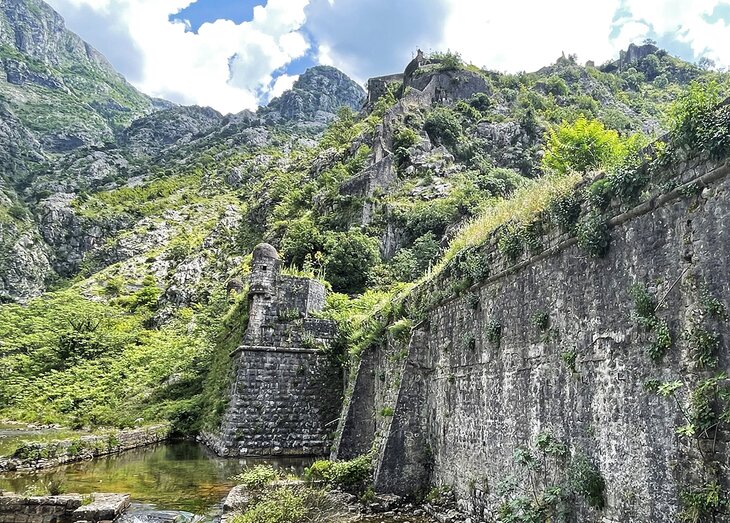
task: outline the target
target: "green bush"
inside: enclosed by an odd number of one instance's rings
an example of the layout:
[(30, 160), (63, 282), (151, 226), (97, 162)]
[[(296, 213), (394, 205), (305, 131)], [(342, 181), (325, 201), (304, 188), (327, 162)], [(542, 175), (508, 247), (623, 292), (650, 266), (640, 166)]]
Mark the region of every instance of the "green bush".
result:
[(703, 150), (708, 152), (715, 158), (722, 158), (730, 152), (730, 104), (718, 108), (721, 98), (719, 85), (713, 81), (706, 83), (693, 82), (685, 93), (669, 109), (672, 137), (676, 147), (685, 147), (691, 150)]
[(309, 481), (324, 481), (328, 480), (329, 474), (333, 464), (333, 462), (329, 460), (317, 460), (304, 470), (304, 477)]
[(324, 243), (323, 236), (313, 222), (309, 217), (305, 217), (289, 222), (280, 245), (283, 257), (287, 263), (300, 269), (304, 266), (306, 259), (314, 259), (318, 253), (322, 251), (324, 247)]
[(348, 488), (361, 486), (369, 482), (372, 478), (372, 460), (370, 455), (367, 454), (348, 461), (338, 461), (333, 463), (327, 478), (333, 485)]
[(261, 464), (246, 469), (241, 473), (231, 478), (234, 481), (250, 490), (260, 490), (281, 477), (279, 472), (270, 465)]
[(260, 500), (242, 514), (233, 518), (233, 523), (301, 523), (306, 515), (308, 511), (305, 505), (303, 497), (286, 488), (272, 490), (264, 498)]
[(468, 104), (475, 109), (481, 112), (489, 110), (492, 106), (492, 101), (489, 95), (486, 93), (481, 92), (475, 94), (467, 100)]
[(363, 291), (368, 280), (370, 271), (380, 260), (378, 240), (355, 230), (344, 233), (327, 233), (325, 240), (325, 253), (324, 264), (325, 276), (336, 292), (353, 293), (359, 293)]
[(393, 257), (390, 263), (392, 273), (398, 281), (408, 282), (413, 281), (422, 275), (436, 260), (440, 251), (440, 247), (433, 233), (428, 232), (415, 240), (413, 244), (410, 248), (402, 249)]
[(581, 115), (573, 124), (565, 122), (550, 130), (543, 159), (543, 167), (559, 173), (565, 173), (570, 171), (585, 172), (595, 169), (605, 169), (619, 165), (627, 156), (628, 152), (627, 146), (616, 131), (608, 129), (598, 120), (590, 120)]
[(551, 75), (545, 83), (547, 92), (556, 96), (564, 96), (568, 93), (569, 89), (567, 83), (560, 77), (556, 75)]
[(444, 71), (453, 70), (457, 70), (463, 68), (464, 64), (460, 54), (457, 52), (445, 51), (447, 52), (435, 52), (431, 54), (429, 58), (440, 65), (439, 69)]
[(440, 106), (433, 109), (427, 116), (424, 124), (424, 128), (433, 142), (445, 145), (450, 148), (456, 147), (462, 135), (462, 126), (457, 115), (450, 108)]
[(485, 173), (477, 175), (475, 182), (476, 186), (481, 190), (486, 191), (495, 196), (502, 197), (508, 197), (518, 188), (524, 185), (526, 181), (524, 177), (512, 169), (502, 168), (491, 168)]
[(419, 135), (412, 129), (408, 127), (398, 127), (393, 134), (393, 149), (397, 165), (402, 166), (410, 161), (410, 155), (409, 151), (412, 146), (416, 145), (419, 141)]
[(591, 213), (578, 222), (576, 229), (576, 234), (578, 242), (578, 246), (592, 257), (601, 257), (607, 253), (611, 242), (611, 238), (607, 222), (598, 213)]
[(604, 210), (610, 204), (613, 194), (610, 180), (606, 178), (602, 178), (595, 181), (586, 189), (588, 202), (600, 210)]
[[(310, 481), (325, 481), (335, 486), (344, 488), (348, 490), (356, 489), (362, 489), (372, 478), (372, 458), (368, 453), (348, 461), (338, 461), (320, 460), (316, 461), (309, 467), (305, 469), (305, 478)], [(381, 412), (386, 412), (382, 415), (392, 415), (392, 408), (389, 412), (387, 407)]]
[(391, 407), (385, 407), (380, 411), (380, 415), (384, 417), (392, 417), (394, 414), (394, 409)]
[(605, 504), (605, 481), (600, 471), (593, 462), (584, 456), (577, 456), (571, 465), (569, 474), (574, 492), (585, 499), (590, 506), (600, 510), (604, 508)]
[(548, 210), (551, 220), (565, 232), (572, 232), (579, 217), (581, 212), (581, 201), (578, 195), (574, 193), (567, 193), (554, 199), (550, 202)]

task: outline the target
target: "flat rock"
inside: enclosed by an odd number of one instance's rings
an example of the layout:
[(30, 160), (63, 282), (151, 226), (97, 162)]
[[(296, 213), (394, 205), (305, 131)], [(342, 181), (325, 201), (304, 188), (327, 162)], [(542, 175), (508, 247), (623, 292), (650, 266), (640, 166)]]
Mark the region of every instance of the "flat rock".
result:
[(73, 514), (74, 521), (86, 521), (93, 522), (112, 521), (124, 512), (130, 505), (130, 495), (126, 494), (112, 494), (96, 493), (92, 495), (94, 500), (89, 504), (84, 505), (75, 510)]

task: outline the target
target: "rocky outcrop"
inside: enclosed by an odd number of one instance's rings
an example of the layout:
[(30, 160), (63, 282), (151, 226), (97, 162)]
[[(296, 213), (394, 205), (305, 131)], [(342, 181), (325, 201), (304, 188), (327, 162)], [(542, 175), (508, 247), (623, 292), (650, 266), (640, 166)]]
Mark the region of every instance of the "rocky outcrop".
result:
[(264, 108), (259, 111), (265, 121), (272, 122), (282, 121), (302, 123), (307, 127), (322, 129), (326, 124), (334, 118), (338, 109), (342, 107), (348, 107), (354, 110), (359, 110), (362, 106), (365, 96), (365, 90), (339, 70), (329, 66), (318, 66), (309, 69), (299, 77), (291, 90), (274, 99)]
[(46, 288), (47, 283), (54, 273), (50, 263), (51, 253), (47, 246), (32, 228), (26, 223), (0, 221), (0, 303), (7, 301), (25, 301), (42, 293)]
[(130, 151), (133, 156), (148, 156), (159, 153), (166, 147), (173, 145), (182, 145), (196, 138), (206, 134), (215, 128), (219, 127), (222, 121), (222, 115), (213, 109), (207, 107), (191, 106), (175, 107), (157, 112), (134, 121), (122, 134), (118, 143)]

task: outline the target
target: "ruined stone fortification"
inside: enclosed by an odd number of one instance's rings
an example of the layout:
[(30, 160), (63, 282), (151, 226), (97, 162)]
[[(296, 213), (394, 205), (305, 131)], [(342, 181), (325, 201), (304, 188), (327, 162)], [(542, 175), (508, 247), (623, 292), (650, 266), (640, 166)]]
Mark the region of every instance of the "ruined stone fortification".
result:
[(342, 375), (339, 368), (323, 350), (332, 343), (335, 335), (335, 323), (329, 320), (315, 318), (310, 315), (324, 308), (326, 289), (320, 281), (282, 275), (280, 257), (271, 245), (261, 244), (254, 250), (252, 271), (249, 284), (249, 321), (242, 345), (231, 354), (234, 361), (235, 375), (228, 404), (219, 434), (204, 434), (204, 440), (219, 454), (228, 456), (247, 455), (322, 455), (328, 453), (341, 405)]
[[(680, 493), (718, 481), (727, 488), (728, 434), (718, 431), (698, 440), (706, 458), (699, 455), (695, 439), (678, 437), (677, 428), (687, 423), (673, 398), (651, 392), (652, 383), (679, 380), (683, 385), (675, 393), (683, 406), (701, 381), (730, 368), (727, 352), (728, 323), (706, 312), (708, 300), (730, 305), (730, 280), (727, 265), (730, 254), (730, 186), (728, 163), (697, 158), (663, 173), (639, 205), (614, 202), (609, 206), (611, 245), (605, 257), (591, 257), (578, 247), (574, 236), (550, 229), (542, 235), (542, 252), (510, 261), (497, 250), (496, 239), (476, 252), (490, 270), (488, 277), (457, 294), (444, 295), (440, 303), (428, 309), (424, 320), (413, 328), (408, 343), (388, 338), (387, 345), (365, 351), (345, 405), (335, 457), (348, 458), (368, 451), (375, 442), (377, 449), (375, 489), (408, 496), (438, 485), (453, 485), (461, 509), (487, 521), (494, 517), (500, 502), (500, 485), (506, 480), (528, 485), (527, 471), (515, 462), (513, 454), (520, 447), (533, 448), (538, 433), (546, 431), (567, 445), (571, 455), (555, 465), (560, 470), (581, 455), (596, 466), (605, 482), (605, 506), (602, 511), (577, 502), (572, 521), (626, 522), (631, 521), (676, 522), (681, 508)], [(673, 342), (662, 361), (654, 361), (646, 350), (657, 338), (638, 323), (631, 288), (640, 283), (660, 302), (655, 315), (666, 322)], [(695, 334), (701, 330), (719, 338), (717, 367), (698, 364)], [(414, 299), (448, 289), (451, 277), (446, 270), (444, 276), (414, 295)]]

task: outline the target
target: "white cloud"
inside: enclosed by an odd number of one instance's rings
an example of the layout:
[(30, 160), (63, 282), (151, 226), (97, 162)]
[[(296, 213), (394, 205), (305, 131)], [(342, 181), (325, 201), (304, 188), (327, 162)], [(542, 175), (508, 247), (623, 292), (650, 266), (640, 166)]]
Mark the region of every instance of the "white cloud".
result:
[(337, 67), (361, 83), (369, 77), (403, 71), (418, 46), (427, 49), (437, 46), (441, 40), (445, 17), (448, 12), (448, 0), (311, 0), (305, 11), (307, 18), (307, 27), (318, 44), (318, 58), (320, 63)]
[(730, 64), (730, 29), (722, 20), (711, 23), (704, 19), (720, 4), (730, 5), (730, 0), (606, 0), (599, 2), (587, 2), (583, 0), (560, 0), (552, 2), (539, 2), (532, 0), (513, 0), (506, 2), (491, 0), (450, 0), (450, 10), (441, 47), (461, 52), (466, 60), (494, 69), (507, 71), (534, 70), (552, 62), (563, 53), (576, 53), (581, 61), (592, 60), (598, 63), (615, 57), (632, 42), (638, 43), (652, 35), (687, 44), (697, 56), (706, 55), (723, 64)]
[(623, 8), (629, 12), (632, 19), (642, 21), (650, 27), (659, 36), (671, 37), (678, 41), (689, 45), (696, 56), (707, 56), (726, 66), (730, 64), (730, 27), (720, 19), (712, 23), (706, 19), (713, 13), (716, 6), (723, 5), (730, 5), (729, 0), (624, 0)]
[(270, 95), (272, 98), (277, 97), (284, 93), (285, 91), (290, 90), (298, 79), (300, 75), (291, 75), (283, 74), (278, 77), (275, 82), (271, 91)]
[(256, 108), (260, 100), (268, 98), (274, 89), (280, 89), (289, 79), (274, 83), (272, 74), (307, 52), (309, 45), (301, 30), (306, 18), (303, 11), (310, 0), (269, 0), (265, 6), (256, 6), (253, 11), (253, 20), (237, 24), (227, 19), (203, 24), (196, 33), (191, 32), (185, 22), (170, 22), (169, 17), (193, 3), (194, 0), (50, 0), (58, 9), (68, 5), (91, 8), (104, 17), (113, 12), (127, 28), (132, 41), (141, 52), (142, 62), (141, 72), (134, 83), (141, 90), (151, 95), (169, 98), (182, 103), (211, 106), (225, 113)]
[(581, 60), (603, 61), (613, 55), (615, 50), (609, 39), (612, 19), (619, 5), (619, 0), (605, 0), (598, 2), (587, 2), (583, 0), (565, 0), (558, 2), (539, 2), (531, 0), (512, 0), (507, 2), (476, 0), (451, 0), (451, 6), (442, 46), (460, 52), (465, 60), (492, 69), (509, 71), (534, 70), (553, 62), (563, 53), (567, 54), (576, 53)]

